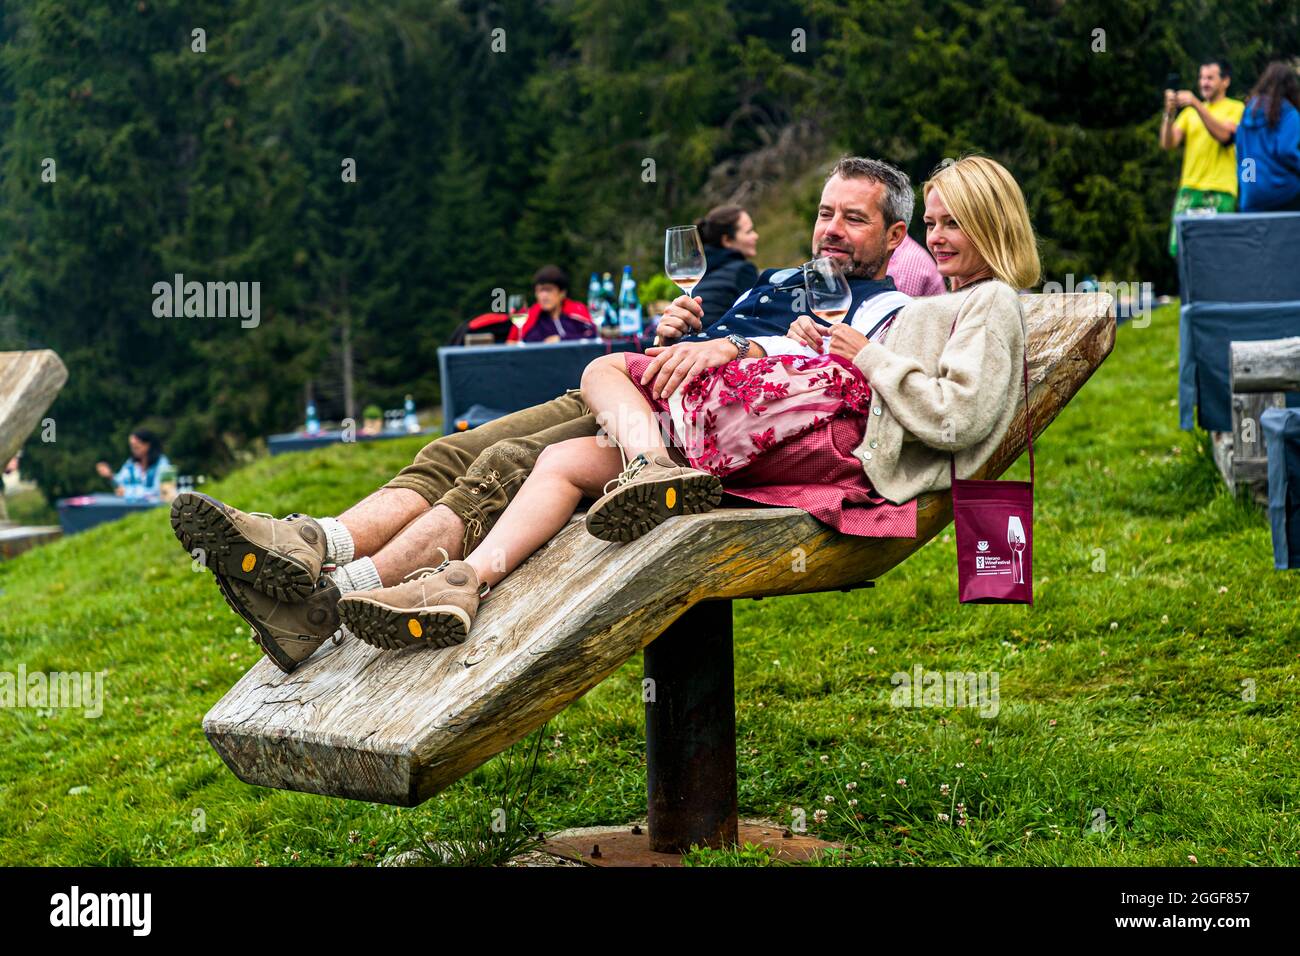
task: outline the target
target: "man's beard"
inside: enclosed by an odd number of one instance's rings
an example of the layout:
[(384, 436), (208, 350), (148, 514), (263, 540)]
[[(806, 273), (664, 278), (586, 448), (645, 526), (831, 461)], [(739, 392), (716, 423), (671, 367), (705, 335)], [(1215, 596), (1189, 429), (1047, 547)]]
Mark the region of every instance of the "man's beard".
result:
[(883, 246), (878, 249), (874, 250), (876, 254), (870, 259), (860, 259), (850, 253), (850, 264), (848, 268), (843, 270), (845, 277), (852, 279), (874, 279), (888, 261), (891, 253)]
[(874, 279), (888, 261), (889, 255), (887, 251), (881, 251), (871, 259), (862, 260), (852, 257), (851, 267), (846, 273), (846, 278), (859, 279)]

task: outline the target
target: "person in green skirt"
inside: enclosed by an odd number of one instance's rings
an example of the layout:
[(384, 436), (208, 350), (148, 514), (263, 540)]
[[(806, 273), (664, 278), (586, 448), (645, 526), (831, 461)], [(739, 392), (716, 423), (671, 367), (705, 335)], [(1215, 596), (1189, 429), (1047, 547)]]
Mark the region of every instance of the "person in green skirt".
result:
[(1176, 217), (1195, 209), (1208, 209), (1218, 213), (1235, 212), (1238, 186), (1234, 137), (1244, 110), (1243, 101), (1227, 98), (1226, 93), (1232, 76), (1226, 60), (1210, 60), (1200, 66), (1198, 81), (1201, 99), (1188, 90), (1165, 90), (1165, 108), (1160, 131), (1160, 146), (1165, 149), (1185, 147), (1180, 183), (1173, 210), (1169, 246), (1171, 256), (1177, 256)]

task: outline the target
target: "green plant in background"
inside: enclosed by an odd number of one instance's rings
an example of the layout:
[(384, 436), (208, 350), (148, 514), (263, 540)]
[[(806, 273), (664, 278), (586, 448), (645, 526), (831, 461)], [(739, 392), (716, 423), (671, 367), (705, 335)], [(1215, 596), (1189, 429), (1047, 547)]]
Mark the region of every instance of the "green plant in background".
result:
[(663, 272), (655, 272), (647, 279), (638, 282), (637, 286), (639, 298), (644, 307), (658, 301), (672, 301), (680, 294), (680, 290)]

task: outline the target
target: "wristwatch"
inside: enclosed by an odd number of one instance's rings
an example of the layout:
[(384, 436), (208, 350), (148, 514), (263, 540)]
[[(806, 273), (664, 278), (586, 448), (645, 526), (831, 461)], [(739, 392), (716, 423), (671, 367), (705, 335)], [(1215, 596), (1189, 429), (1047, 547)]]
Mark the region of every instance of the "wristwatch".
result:
[(727, 336), (727, 340), (737, 347), (737, 359), (744, 359), (750, 350), (750, 341), (745, 337), (737, 333), (732, 333)]

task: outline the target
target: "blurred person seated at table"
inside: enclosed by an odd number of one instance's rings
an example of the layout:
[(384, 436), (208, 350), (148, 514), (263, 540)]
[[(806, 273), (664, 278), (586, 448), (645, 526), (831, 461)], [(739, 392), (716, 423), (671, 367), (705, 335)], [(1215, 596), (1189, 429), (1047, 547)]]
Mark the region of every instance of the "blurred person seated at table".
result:
[(131, 498), (161, 497), (161, 475), (171, 464), (163, 451), (161, 441), (156, 434), (146, 428), (137, 428), (130, 433), (128, 440), (130, 456), (115, 475), (106, 461), (96, 463), (96, 470), (99, 475), (113, 482), (115, 495)]
[(1241, 212), (1300, 211), (1300, 79), (1292, 68), (1284, 62), (1274, 62), (1267, 67), (1248, 98), (1242, 119), (1236, 130), (1240, 207)]
[(585, 304), (568, 298), (569, 277), (563, 269), (554, 265), (546, 265), (538, 270), (533, 277), (534, 304), (528, 310), (526, 322), (519, 328), (512, 328), (507, 338), (508, 343), (555, 342), (564, 340), (593, 338), (598, 334)]
[(751, 260), (755, 257), (759, 236), (750, 215), (739, 205), (721, 205), (712, 209), (696, 223), (705, 252), (707, 271), (693, 290), (693, 295), (701, 300), (704, 326), (712, 325), (746, 292), (758, 283), (758, 271)]

